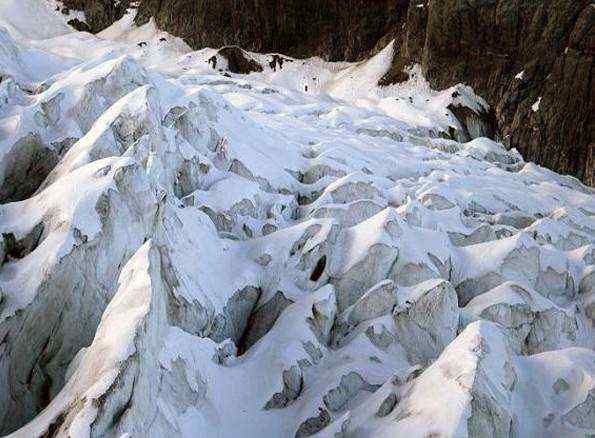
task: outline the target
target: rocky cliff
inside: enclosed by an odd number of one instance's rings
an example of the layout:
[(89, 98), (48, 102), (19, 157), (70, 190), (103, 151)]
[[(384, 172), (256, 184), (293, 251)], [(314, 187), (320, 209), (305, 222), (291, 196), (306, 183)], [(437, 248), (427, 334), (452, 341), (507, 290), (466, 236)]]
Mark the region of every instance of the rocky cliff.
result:
[(593, 28), (595, 8), (588, 0), (480, 0), (471, 2), (462, 0), (416, 1), (408, 13), (404, 30), (400, 35), (400, 51), (394, 60), (388, 81), (401, 79), (403, 67), (412, 62), (420, 62), (426, 75), (434, 87), (441, 89), (459, 82), (468, 83), (490, 103), (495, 113), (500, 141), (521, 151), (524, 157), (561, 172), (575, 175), (590, 185), (595, 184), (593, 129), (593, 103), (595, 99), (592, 82), (595, 35)]
[(360, 60), (372, 53), (381, 39), (392, 32), (404, 20), (409, 0), (308, 0), (219, 0), (144, 0), (140, 2), (137, 23), (144, 23), (153, 16), (159, 27), (185, 39), (193, 47), (220, 47), (226, 45), (238, 45), (255, 52), (278, 52), (297, 57), (308, 57), (317, 55), (329, 60)]

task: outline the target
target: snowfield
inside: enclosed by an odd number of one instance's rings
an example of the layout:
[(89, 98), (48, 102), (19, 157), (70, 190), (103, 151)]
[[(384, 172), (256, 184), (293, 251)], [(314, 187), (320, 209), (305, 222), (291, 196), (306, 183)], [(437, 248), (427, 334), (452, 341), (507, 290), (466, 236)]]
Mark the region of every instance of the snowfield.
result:
[(481, 118), (488, 105), (464, 84), (441, 91), (431, 90), (418, 67), (412, 67), (409, 82), (382, 88), (376, 84), (390, 66), (394, 42), (368, 61), (353, 64), (240, 52), (263, 70), (245, 74), (232, 73), (228, 59), (216, 49), (191, 50), (183, 41), (158, 30), (152, 22), (139, 28), (133, 25), (134, 11), (98, 35), (72, 31), (50, 0), (4, 0), (0, 1), (0, 432), (11, 437), (213, 437), (585, 437), (595, 433), (595, 191), (576, 180), (524, 161), (518, 153), (486, 137)]

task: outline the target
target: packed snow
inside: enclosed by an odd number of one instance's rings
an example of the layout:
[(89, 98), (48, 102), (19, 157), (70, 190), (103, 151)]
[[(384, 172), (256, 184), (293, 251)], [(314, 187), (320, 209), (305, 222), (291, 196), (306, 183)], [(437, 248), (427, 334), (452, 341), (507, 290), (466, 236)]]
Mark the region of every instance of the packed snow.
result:
[(183, 41), (157, 29), (153, 21), (137, 28), (133, 11), (97, 36), (72, 30), (51, 0), (2, 0), (0, 8), (0, 434), (15, 437), (344, 437), (583, 437), (595, 433), (595, 336), (595, 191), (577, 180), (525, 162), (518, 152), (482, 136), (481, 116), (489, 107), (465, 84), (439, 91), (431, 89), (418, 66), (411, 66), (408, 82), (386, 87), (376, 85), (390, 66), (395, 41), (366, 62), (340, 63), (237, 51), (263, 71), (235, 74), (223, 53), (211, 48), (192, 51)]

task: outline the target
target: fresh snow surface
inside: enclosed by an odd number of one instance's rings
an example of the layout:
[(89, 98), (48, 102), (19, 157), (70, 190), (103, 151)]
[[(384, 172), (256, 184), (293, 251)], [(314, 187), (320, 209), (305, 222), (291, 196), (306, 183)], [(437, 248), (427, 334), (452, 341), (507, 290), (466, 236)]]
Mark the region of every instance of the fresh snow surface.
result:
[(133, 24), (135, 10), (97, 36), (72, 30), (51, 0), (1, 0), (0, 15), (0, 434), (15, 437), (341, 437), (584, 437), (595, 433), (595, 362), (593, 326), (595, 315), (595, 192), (577, 180), (525, 162), (518, 153), (482, 136), (463, 143), (446, 137), (464, 128), (448, 107), (462, 105), (479, 115), (488, 105), (463, 84), (443, 91), (432, 90), (415, 65), (406, 83), (380, 88), (376, 84), (390, 66), (394, 42), (368, 61), (353, 64), (286, 58), (281, 67), (273, 55), (244, 53), (263, 67), (263, 72), (241, 75), (228, 72), (226, 59), (215, 49), (191, 50), (183, 41), (157, 29), (152, 21), (139, 28)]

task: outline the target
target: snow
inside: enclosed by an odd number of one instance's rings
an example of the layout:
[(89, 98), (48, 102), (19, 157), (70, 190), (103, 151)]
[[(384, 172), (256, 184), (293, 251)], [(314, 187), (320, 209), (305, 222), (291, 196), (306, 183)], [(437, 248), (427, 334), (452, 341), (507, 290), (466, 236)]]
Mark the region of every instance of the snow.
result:
[(56, 10), (58, 4), (55, 0), (43, 1), (4, 0), (0, 5), (0, 21), (9, 31), (16, 38), (23, 39), (26, 41), (41, 40), (72, 33), (72, 29), (66, 24), (67, 19), (60, 11)]
[[(411, 66), (407, 82), (386, 87), (376, 85), (391, 65), (395, 41), (368, 60), (354, 64), (285, 58), (283, 67), (271, 68), (272, 55), (244, 52), (264, 69), (244, 76), (226, 71), (226, 61), (213, 47), (194, 51), (182, 41), (158, 29), (153, 20), (140, 27), (134, 26), (135, 9), (98, 35), (72, 31), (52, 1), (6, 0), (0, 4), (0, 264), (0, 332), (7, 346), (0, 357), (0, 430), (14, 437), (41, 437), (53, 425), (59, 436), (195, 436), (198, 429), (204, 437), (325, 436), (486, 436), (474, 399), (486, 400), (488, 426), (514, 436), (578, 436), (594, 427), (579, 428), (588, 394), (594, 387), (592, 322), (585, 310), (591, 293), (587, 276), (593, 272), (595, 236), (595, 192), (574, 179), (523, 161), (519, 153), (483, 136), (464, 142), (446, 136), (462, 127), (448, 106), (464, 106), (479, 114), (490, 108), (470, 87), (460, 84), (445, 90), (432, 90), (418, 66)], [(404, 339), (395, 326), (404, 319), (421, 339), (440, 340), (433, 346)], [(50, 405), (37, 397), (44, 377), (46, 372), (53, 382)], [(506, 324), (506, 318), (521, 307), (532, 315), (530, 323)], [(383, 418), (375, 414), (391, 392), (400, 400)], [(551, 386), (561, 377), (570, 385), (567, 394), (553, 399)], [(543, 340), (536, 355), (509, 346), (511, 338), (525, 346)], [(42, 181), (26, 193), (19, 190), (41, 169), (46, 164)], [(414, 348), (433, 350), (428, 361), (411, 354)], [(552, 411), (556, 416), (548, 430), (542, 419)], [(349, 318), (355, 307), (367, 318)]]
[[(471, 415), (471, 398), (465, 389), (474, 385), (479, 378), (479, 360), (486, 362), (487, 375), (481, 377), (489, 380), (493, 386), (492, 391), (496, 394), (501, 390), (500, 386), (505, 379), (504, 375), (505, 367), (496, 365), (506, 356), (504, 341), (497, 329), (484, 322), (479, 322), (470, 326), (445, 350), (443, 354), (420, 378), (412, 389), (410, 409), (414, 415), (384, 425), (373, 436), (388, 437), (397, 435), (422, 436), (421, 431), (430, 430), (444, 436), (468, 436), (467, 422)], [(479, 357), (482, 340), (491, 346)]]
[(33, 90), (35, 84), (68, 68), (76, 65), (76, 61), (62, 56), (55, 55), (30, 47), (19, 44), (12, 36), (5, 26), (0, 25), (0, 55), (3, 59), (3, 63), (0, 67), (0, 76), (6, 76), (11, 77), (26, 88)]
[(540, 107), (541, 100), (541, 96), (540, 96), (531, 107), (533, 112), (535, 112), (539, 111)]

